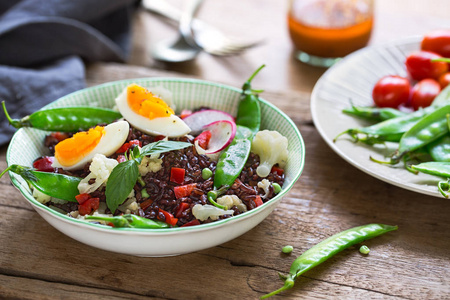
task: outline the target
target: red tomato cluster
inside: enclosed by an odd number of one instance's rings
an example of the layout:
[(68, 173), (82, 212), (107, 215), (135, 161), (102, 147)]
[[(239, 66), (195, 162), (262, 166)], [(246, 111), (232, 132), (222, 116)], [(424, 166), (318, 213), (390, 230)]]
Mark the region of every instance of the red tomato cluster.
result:
[(450, 58), (450, 30), (438, 30), (425, 35), (421, 43), (421, 50), (410, 54), (405, 61), (405, 66), (412, 80), (396, 75), (391, 75), (381, 78), (375, 85), (372, 92), (372, 97), (377, 107), (388, 107), (397, 108), (400, 106), (410, 107), (416, 110), (420, 108), (429, 106), (442, 89), (449, 85), (450, 81), (450, 75), (448, 62), (436, 61), (431, 60), (445, 57)]

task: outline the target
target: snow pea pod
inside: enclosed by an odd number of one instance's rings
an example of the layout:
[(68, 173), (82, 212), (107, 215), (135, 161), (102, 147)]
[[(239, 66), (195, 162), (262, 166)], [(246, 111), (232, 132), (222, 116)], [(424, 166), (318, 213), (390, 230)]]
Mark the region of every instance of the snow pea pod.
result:
[(367, 107), (359, 107), (352, 105), (352, 107), (343, 110), (344, 113), (365, 119), (377, 121), (383, 121), (399, 117), (406, 115), (406, 113), (396, 109), (392, 108)]
[(104, 108), (94, 107), (69, 107), (40, 110), (35, 112), (30, 115), (20, 119), (12, 119), (9, 115), (6, 109), (5, 103), (3, 100), (2, 105), (5, 114), (10, 124), (11, 125), (16, 128), (27, 127), (31, 127), (47, 131), (76, 132), (82, 130), (86, 130), (96, 125), (104, 123), (110, 123), (122, 117), (122, 116), (119, 112)]
[(259, 131), (261, 120), (261, 111), (259, 102), (259, 98), (257, 93), (261, 91), (256, 91), (251, 88), (251, 82), (253, 79), (265, 65), (260, 66), (244, 84), (242, 88), (242, 92), (240, 98), (236, 120), (236, 124), (247, 127), (255, 134)]
[(111, 217), (105, 216), (86, 216), (85, 218), (88, 220), (101, 221), (105, 221), (112, 224), (115, 228), (143, 228), (152, 229), (167, 228), (170, 226), (166, 223), (161, 221), (153, 220), (131, 214), (123, 214), (125, 215)]
[(292, 264), (288, 275), (280, 275), (280, 277), (284, 282), (284, 286), (277, 290), (263, 296), (259, 299), (265, 299), (293, 287), (296, 279), (302, 274), (332, 257), (336, 254), (349, 247), (358, 243), (397, 229), (397, 226), (393, 226), (381, 224), (368, 224), (343, 231), (330, 237), (309, 249), (296, 259)]
[(253, 133), (252, 130), (244, 126), (237, 125), (235, 137), (229, 146), (221, 153), (217, 164), (213, 182), (214, 182), (214, 190), (207, 193), (208, 199), (213, 205), (226, 210), (227, 208), (215, 202), (216, 198), (222, 194), (232, 185), (243, 169), (250, 153), (251, 147), (251, 141), (253, 137)]
[(14, 164), (11, 165), (0, 174), (0, 178), (8, 171), (14, 172), (22, 177), (27, 183), (46, 195), (56, 198), (73, 202), (77, 202), (75, 198), (79, 193), (78, 189), (78, 185), (81, 180), (81, 178), (54, 173), (36, 171), (31, 168)]
[(448, 198), (449, 194), (445, 191), (450, 189), (450, 181), (449, 183), (450, 175), (450, 162), (426, 162), (420, 164), (411, 166), (412, 169), (423, 173), (437, 176), (447, 178), (447, 180), (438, 182), (438, 188), (440, 192), (444, 197)]
[(364, 141), (364, 139), (358, 138), (358, 134), (364, 134), (370, 139), (384, 141), (395, 141), (401, 137), (404, 132), (408, 131), (412, 127), (420, 120), (425, 116), (436, 110), (436, 107), (428, 107), (406, 115), (391, 119), (386, 120), (376, 124), (370, 126), (359, 128), (352, 128), (345, 131), (339, 134), (334, 140), (335, 142), (338, 137), (344, 134), (348, 134), (356, 140), (360, 140)]
[(441, 162), (450, 162), (450, 135), (446, 135), (442, 137), (431, 143), (427, 145), (427, 150), (434, 161)]
[(421, 119), (404, 134), (400, 140), (398, 150), (391, 159), (391, 163), (396, 163), (407, 153), (423, 147), (445, 135), (448, 134), (449, 130), (447, 119), (447, 115), (450, 114), (450, 104), (441, 107)]
[(207, 197), (210, 203), (219, 208), (227, 210), (226, 207), (215, 202), (218, 196), (222, 195), (232, 185), (243, 169), (250, 153), (251, 147), (251, 142), (255, 134), (259, 131), (261, 120), (261, 113), (258, 95), (256, 91), (251, 88), (251, 81), (265, 65), (261, 65), (243, 85), (237, 112), (236, 123), (237, 127), (235, 137), (228, 147), (220, 154), (214, 177), (214, 190), (208, 192)]

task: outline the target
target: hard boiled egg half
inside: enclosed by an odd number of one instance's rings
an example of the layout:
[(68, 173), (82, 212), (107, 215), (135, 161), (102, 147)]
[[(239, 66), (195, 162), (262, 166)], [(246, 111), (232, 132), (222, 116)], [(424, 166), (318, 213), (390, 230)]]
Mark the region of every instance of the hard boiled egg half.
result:
[(186, 125), (162, 99), (149, 91), (147, 89), (136, 84), (131, 84), (115, 99), (117, 107), (124, 118), (134, 127), (147, 134), (154, 135), (162, 135), (168, 137), (178, 137), (183, 136), (190, 132), (190, 128)]
[(91, 161), (96, 154), (102, 154), (106, 156), (110, 156), (114, 153), (123, 145), (127, 138), (129, 133), (129, 124), (125, 121), (119, 121), (110, 124), (104, 127), (98, 126), (87, 131), (75, 133), (72, 137), (64, 140), (58, 143), (55, 147), (55, 159), (52, 167), (62, 168), (65, 170), (78, 170), (83, 168), (85, 164)]

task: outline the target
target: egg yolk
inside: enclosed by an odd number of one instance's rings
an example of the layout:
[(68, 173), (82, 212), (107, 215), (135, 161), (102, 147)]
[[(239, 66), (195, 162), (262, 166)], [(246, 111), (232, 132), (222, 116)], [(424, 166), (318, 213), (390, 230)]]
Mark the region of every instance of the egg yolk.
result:
[(58, 143), (55, 147), (55, 157), (59, 162), (63, 166), (67, 167), (73, 165), (78, 162), (86, 156), (97, 146), (105, 132), (104, 127), (99, 126), (89, 129), (89, 131), (76, 133), (73, 137), (64, 140)]
[(136, 113), (151, 120), (157, 118), (163, 117), (167, 117), (174, 114), (174, 111), (160, 98), (153, 94), (145, 88), (135, 84), (133, 84), (127, 87), (127, 101), (130, 108)]

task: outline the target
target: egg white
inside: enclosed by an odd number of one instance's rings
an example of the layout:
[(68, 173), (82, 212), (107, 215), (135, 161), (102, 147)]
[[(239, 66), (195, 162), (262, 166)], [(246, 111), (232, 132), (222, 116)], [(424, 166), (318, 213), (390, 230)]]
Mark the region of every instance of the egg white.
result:
[(129, 126), (128, 122), (124, 121), (119, 121), (110, 124), (104, 127), (105, 133), (101, 138), (97, 146), (88, 153), (80, 160), (74, 164), (69, 166), (64, 166), (60, 163), (56, 157), (51, 167), (57, 168), (55, 167), (61, 168), (65, 170), (78, 170), (83, 168), (85, 164), (91, 161), (96, 154), (102, 154), (106, 156), (110, 156), (114, 153), (123, 145), (127, 138), (129, 133)]
[(126, 120), (134, 127), (147, 134), (154, 135), (162, 135), (168, 137), (180, 137), (185, 135), (190, 132), (190, 128), (179, 117), (175, 115), (171, 115), (167, 117), (162, 117), (156, 118), (151, 120), (147, 118), (136, 113), (129, 107), (127, 99), (127, 87), (115, 100), (117, 107), (119, 111)]

